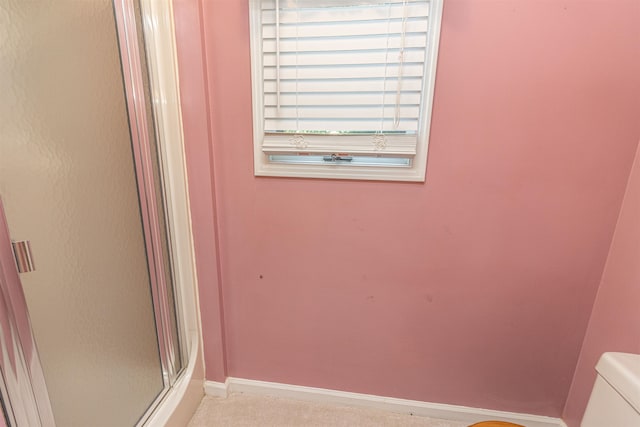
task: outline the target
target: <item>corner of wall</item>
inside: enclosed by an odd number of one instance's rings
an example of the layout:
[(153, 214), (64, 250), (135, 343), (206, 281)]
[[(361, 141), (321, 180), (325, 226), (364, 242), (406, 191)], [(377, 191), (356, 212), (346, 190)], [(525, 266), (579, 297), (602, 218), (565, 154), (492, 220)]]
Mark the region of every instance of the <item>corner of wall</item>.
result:
[(202, 1), (174, 0), (174, 15), (180, 79), (181, 102), (189, 184), (189, 188), (198, 279), (206, 376), (208, 380), (224, 381), (227, 375), (224, 322), (222, 298), (219, 250), (219, 228), (216, 210), (217, 206), (212, 147), (212, 131), (210, 121), (210, 103), (203, 21), (204, 5)]
[[(578, 402), (578, 394), (585, 394), (585, 392), (578, 383), (581, 373), (580, 367), (585, 363), (586, 343), (589, 336), (589, 331), (593, 328), (594, 316), (599, 298), (602, 290), (603, 282), (609, 266), (613, 249), (619, 229), (621, 218), (629, 195), (628, 192), (631, 187), (634, 174), (640, 174), (640, 141), (639, 139), (634, 158), (626, 184), (624, 196), (620, 204), (618, 215), (614, 229), (612, 233), (607, 259), (602, 272), (599, 285), (594, 299), (590, 316), (584, 335), (581, 348), (573, 374), (573, 378), (567, 396), (562, 413), (562, 418), (568, 421), (568, 426), (573, 426), (574, 420), (576, 427), (580, 422), (587, 402)], [(593, 375), (595, 380), (595, 369)], [(611, 351), (611, 349), (602, 351)]]

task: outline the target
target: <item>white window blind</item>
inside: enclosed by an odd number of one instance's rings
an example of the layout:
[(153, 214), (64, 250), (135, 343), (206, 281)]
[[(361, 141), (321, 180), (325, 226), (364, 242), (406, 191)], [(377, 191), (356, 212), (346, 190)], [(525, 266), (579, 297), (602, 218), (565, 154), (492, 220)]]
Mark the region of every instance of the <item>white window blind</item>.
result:
[(421, 127), (425, 73), (429, 56), (428, 45), (430, 0), (262, 0), (259, 5), (262, 52), (262, 151), (266, 154), (320, 154), (343, 153), (352, 155), (415, 157)]

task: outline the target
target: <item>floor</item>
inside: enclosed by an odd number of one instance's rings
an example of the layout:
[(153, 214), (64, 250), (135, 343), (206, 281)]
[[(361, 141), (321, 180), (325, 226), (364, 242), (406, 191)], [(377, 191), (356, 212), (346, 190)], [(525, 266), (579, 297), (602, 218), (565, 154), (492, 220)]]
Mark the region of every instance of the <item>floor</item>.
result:
[(467, 427), (467, 423), (435, 419), (394, 413), (377, 410), (298, 401), (272, 397), (235, 394), (227, 398), (205, 397), (193, 417), (188, 427), (232, 426), (245, 427), (251, 426), (272, 427), (296, 426), (313, 427), (327, 426), (372, 427), (376, 426), (385, 427)]

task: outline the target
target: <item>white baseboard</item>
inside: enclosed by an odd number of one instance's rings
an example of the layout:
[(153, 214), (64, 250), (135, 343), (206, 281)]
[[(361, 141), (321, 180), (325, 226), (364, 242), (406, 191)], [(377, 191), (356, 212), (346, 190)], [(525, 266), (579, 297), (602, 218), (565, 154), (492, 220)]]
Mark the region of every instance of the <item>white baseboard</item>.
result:
[(523, 425), (527, 427), (567, 427), (561, 419), (542, 416), (507, 412), (453, 405), (425, 402), (380, 396), (301, 386), (228, 377), (225, 383), (205, 381), (205, 393), (210, 396), (225, 397), (229, 394), (234, 393), (256, 395), (264, 395), (320, 403), (362, 407), (427, 417), (474, 423), (491, 420), (511, 422)]
[(226, 398), (228, 395), (228, 381), (225, 383), (210, 381), (205, 381), (204, 390), (205, 394), (209, 396)]

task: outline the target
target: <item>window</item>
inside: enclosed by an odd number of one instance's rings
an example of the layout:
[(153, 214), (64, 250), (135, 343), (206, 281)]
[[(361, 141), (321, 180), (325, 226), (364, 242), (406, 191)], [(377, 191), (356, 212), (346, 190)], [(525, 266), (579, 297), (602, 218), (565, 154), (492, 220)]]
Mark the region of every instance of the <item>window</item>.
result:
[(380, 180), (424, 181), (442, 5), (442, 0), (251, 0), (251, 30), (255, 175)]

